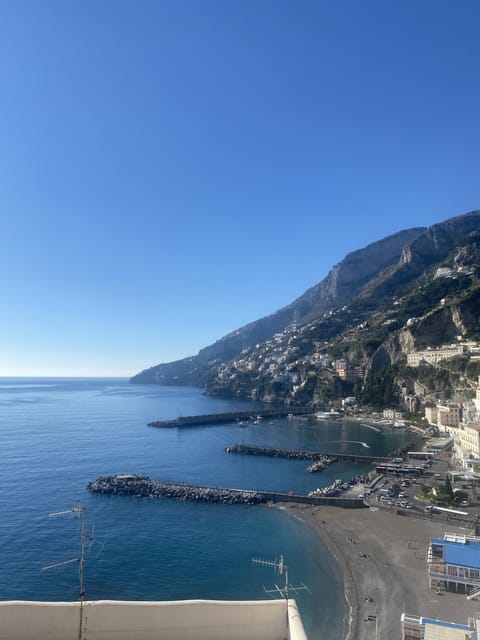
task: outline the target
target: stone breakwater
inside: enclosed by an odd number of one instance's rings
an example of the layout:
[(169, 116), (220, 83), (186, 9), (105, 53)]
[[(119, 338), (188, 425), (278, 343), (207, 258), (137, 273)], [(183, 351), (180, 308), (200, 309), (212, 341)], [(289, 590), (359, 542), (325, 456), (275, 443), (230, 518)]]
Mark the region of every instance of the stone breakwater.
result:
[(326, 457), (327, 458), (314, 462), (305, 469), (309, 473), (317, 473), (321, 472), (327, 468), (331, 462), (335, 462), (336, 460), (334, 458), (330, 458)]
[(228, 453), (240, 454), (292, 459), (313, 461), (313, 463), (305, 470), (310, 473), (320, 472), (327, 468), (332, 463), (337, 462), (337, 458), (321, 453), (307, 451), (272, 448), (241, 444), (238, 443), (230, 447), (226, 447), (225, 450)]
[(148, 423), (148, 426), (163, 428), (185, 427), (206, 426), (210, 426), (235, 422), (267, 418), (272, 419), (287, 417), (291, 415), (292, 417), (313, 415), (314, 410), (310, 408), (290, 408), (288, 409), (278, 409), (258, 410), (240, 411), (217, 414), (211, 414), (187, 416), (180, 416), (171, 420), (158, 420)]
[(329, 505), (347, 508), (365, 508), (363, 501), (356, 499), (316, 496), (297, 495), (292, 493), (280, 493), (240, 489), (205, 487), (195, 485), (168, 483), (152, 480), (147, 476), (139, 474), (120, 474), (122, 475), (100, 477), (87, 485), (87, 489), (93, 493), (133, 496), (147, 498), (165, 498), (174, 500), (228, 504), (251, 505), (280, 502), (290, 502), (314, 505)]
[(278, 457), (292, 459), (301, 459), (314, 461), (321, 460), (329, 460), (328, 464), (335, 462), (359, 462), (363, 463), (384, 462), (391, 462), (391, 457), (358, 455), (354, 454), (317, 452), (286, 449), (279, 449), (242, 444), (237, 444), (225, 448), (226, 453), (234, 453), (248, 455), (261, 455), (271, 457)]
[(190, 501), (229, 504), (258, 504), (267, 502), (266, 496), (260, 492), (245, 490), (228, 489), (182, 484), (167, 483), (155, 481), (144, 475), (126, 475), (122, 475), (101, 477), (89, 483), (86, 488), (93, 493), (125, 495), (129, 495), (141, 497), (173, 499), (183, 501)]

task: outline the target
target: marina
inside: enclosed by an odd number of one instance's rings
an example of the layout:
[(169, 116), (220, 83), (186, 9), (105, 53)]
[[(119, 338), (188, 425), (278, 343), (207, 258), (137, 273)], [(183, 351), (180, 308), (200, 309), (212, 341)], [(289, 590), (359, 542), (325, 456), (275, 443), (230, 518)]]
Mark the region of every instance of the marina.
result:
[[(308, 514), (322, 504), (328, 513), (366, 513), (362, 500), (347, 500), (357, 489), (311, 500), (306, 494), (321, 488), (327, 493), (338, 478), (344, 483), (371, 470), (370, 464), (332, 464), (320, 474), (304, 472), (309, 461), (261, 456), (226, 455), (224, 450), (245, 435), (250, 444), (264, 447), (319, 452), (366, 453), (382, 456), (405, 445), (407, 433), (399, 429), (377, 433), (351, 421), (321, 422), (281, 418), (240, 429), (235, 422), (204, 429), (145, 429), (153, 415), (166, 419), (181, 412), (188, 415), (224, 414), (248, 409), (249, 417), (259, 415), (259, 407), (228, 399), (206, 397), (200, 389), (133, 385), (118, 379), (6, 380), (0, 394), (3, 411), (3, 449), (5, 482), (2, 507), (5, 514), (0, 533), (0, 542), (8, 550), (0, 577), (0, 591), (4, 600), (37, 600), (56, 601), (75, 600), (78, 596), (77, 566), (67, 565), (54, 571), (41, 571), (45, 565), (61, 562), (78, 554), (67, 541), (78, 534), (78, 520), (60, 517), (53, 526), (47, 515), (79, 501), (88, 509), (89, 521), (95, 524), (95, 542), (87, 559), (86, 590), (89, 601), (112, 599), (123, 601), (206, 599), (251, 600), (264, 598), (262, 568), (251, 569), (251, 556), (286, 555), (292, 568), (292, 581), (307, 583), (313, 595), (300, 594), (297, 601), (309, 638), (343, 639), (344, 602), (341, 574), (333, 556), (327, 553), (311, 529), (288, 515), (283, 504)], [(136, 471), (178, 486), (179, 482), (198, 487), (229, 487), (268, 492), (268, 501), (253, 505), (86, 492), (89, 479)], [(278, 510), (267, 505), (281, 498), (285, 501)], [(356, 442), (367, 441), (369, 449)]]

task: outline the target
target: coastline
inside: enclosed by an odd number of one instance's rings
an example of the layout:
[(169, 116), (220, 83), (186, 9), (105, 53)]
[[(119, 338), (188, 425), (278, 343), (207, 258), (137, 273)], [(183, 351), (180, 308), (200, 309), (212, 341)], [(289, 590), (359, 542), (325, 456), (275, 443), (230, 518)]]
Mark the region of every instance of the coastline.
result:
[(338, 507), (283, 504), (278, 506), (311, 527), (328, 551), (338, 563), (343, 574), (346, 611), (344, 620), (345, 640), (371, 640), (373, 633), (378, 640), (400, 637), (401, 633), (400, 619), (403, 612), (413, 615), (420, 615), (465, 624), (468, 616), (472, 616), (477, 605), (460, 594), (450, 593), (437, 594), (435, 590), (429, 588), (426, 570), (426, 559), (428, 544), (431, 537), (443, 537), (444, 531), (466, 533), (462, 529), (426, 519), (397, 515), (394, 510), (377, 509), (348, 510)]

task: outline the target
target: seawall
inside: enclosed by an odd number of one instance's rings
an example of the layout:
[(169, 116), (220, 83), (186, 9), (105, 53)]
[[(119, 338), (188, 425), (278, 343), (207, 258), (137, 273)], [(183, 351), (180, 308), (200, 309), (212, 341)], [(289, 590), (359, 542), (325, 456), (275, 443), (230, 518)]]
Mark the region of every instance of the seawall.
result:
[(336, 453), (320, 452), (296, 450), (281, 448), (283, 449), (256, 446), (238, 443), (224, 449), (228, 453), (274, 457), (291, 459), (318, 460), (329, 459), (329, 463), (338, 461), (347, 462), (361, 462), (365, 463), (382, 462), (391, 462), (391, 457), (369, 456), (352, 454)]
[(299, 416), (314, 415), (314, 409), (304, 407), (304, 408), (275, 409), (240, 411), (224, 413), (187, 416), (180, 416), (171, 420), (159, 420), (148, 423), (148, 426), (163, 428), (201, 426), (235, 422), (257, 417), (264, 418), (280, 418), (290, 416)]
[(163, 482), (152, 480), (147, 476), (135, 474), (124, 474), (115, 476), (103, 476), (89, 483), (86, 488), (93, 493), (121, 495), (154, 498), (166, 498), (178, 500), (227, 504), (242, 504), (246, 505), (282, 502), (289, 502), (316, 505), (328, 505), (349, 508), (365, 508), (364, 500), (332, 497), (317, 497), (295, 494), (239, 489), (211, 487), (204, 487), (196, 485)]

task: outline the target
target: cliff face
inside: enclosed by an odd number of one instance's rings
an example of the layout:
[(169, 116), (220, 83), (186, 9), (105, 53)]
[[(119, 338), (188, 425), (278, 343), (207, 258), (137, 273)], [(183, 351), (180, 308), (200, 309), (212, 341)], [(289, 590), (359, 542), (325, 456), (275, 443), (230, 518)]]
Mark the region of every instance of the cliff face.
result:
[(320, 314), (336, 306), (342, 306), (348, 303), (363, 290), (365, 286), (380, 273), (389, 267), (398, 263), (405, 246), (421, 235), (425, 228), (416, 228), (406, 230), (385, 238), (347, 255), (338, 265), (334, 266), (325, 279), (309, 290), (293, 304), (309, 301), (310, 305), (307, 314), (314, 310)]
[(418, 237), (424, 228), (417, 228), (402, 231), (349, 254), (337, 265), (333, 267), (325, 279), (310, 289), (289, 305), (270, 315), (253, 322), (227, 335), (211, 345), (204, 348), (195, 356), (168, 363), (163, 363), (145, 370), (134, 376), (130, 381), (138, 383), (148, 383), (203, 386), (214, 367), (221, 362), (227, 361), (238, 355), (243, 350), (265, 341), (295, 322), (299, 324), (324, 313), (334, 307), (344, 305), (377, 273), (388, 266), (398, 262), (405, 244)]
[[(226, 336), (189, 358), (152, 367), (132, 378), (133, 382), (206, 386), (207, 393), (254, 397), (268, 401), (309, 403), (351, 392), (352, 388), (340, 381), (334, 370), (317, 363), (323, 359), (345, 358), (361, 367), (369, 375), (374, 375), (385, 367), (403, 361), (407, 352), (452, 341), (458, 336), (480, 340), (480, 210), (432, 226), (402, 231), (349, 254), (328, 273), (327, 277), (287, 306)], [(438, 274), (440, 268), (448, 274)]]
[(475, 211), (463, 215), (451, 218), (443, 222), (431, 226), (405, 247), (402, 253), (401, 264), (413, 263), (418, 270), (428, 268), (431, 264), (438, 263), (445, 259), (456, 245), (461, 245), (463, 241), (467, 241), (471, 234), (477, 235), (479, 231), (480, 211)]

